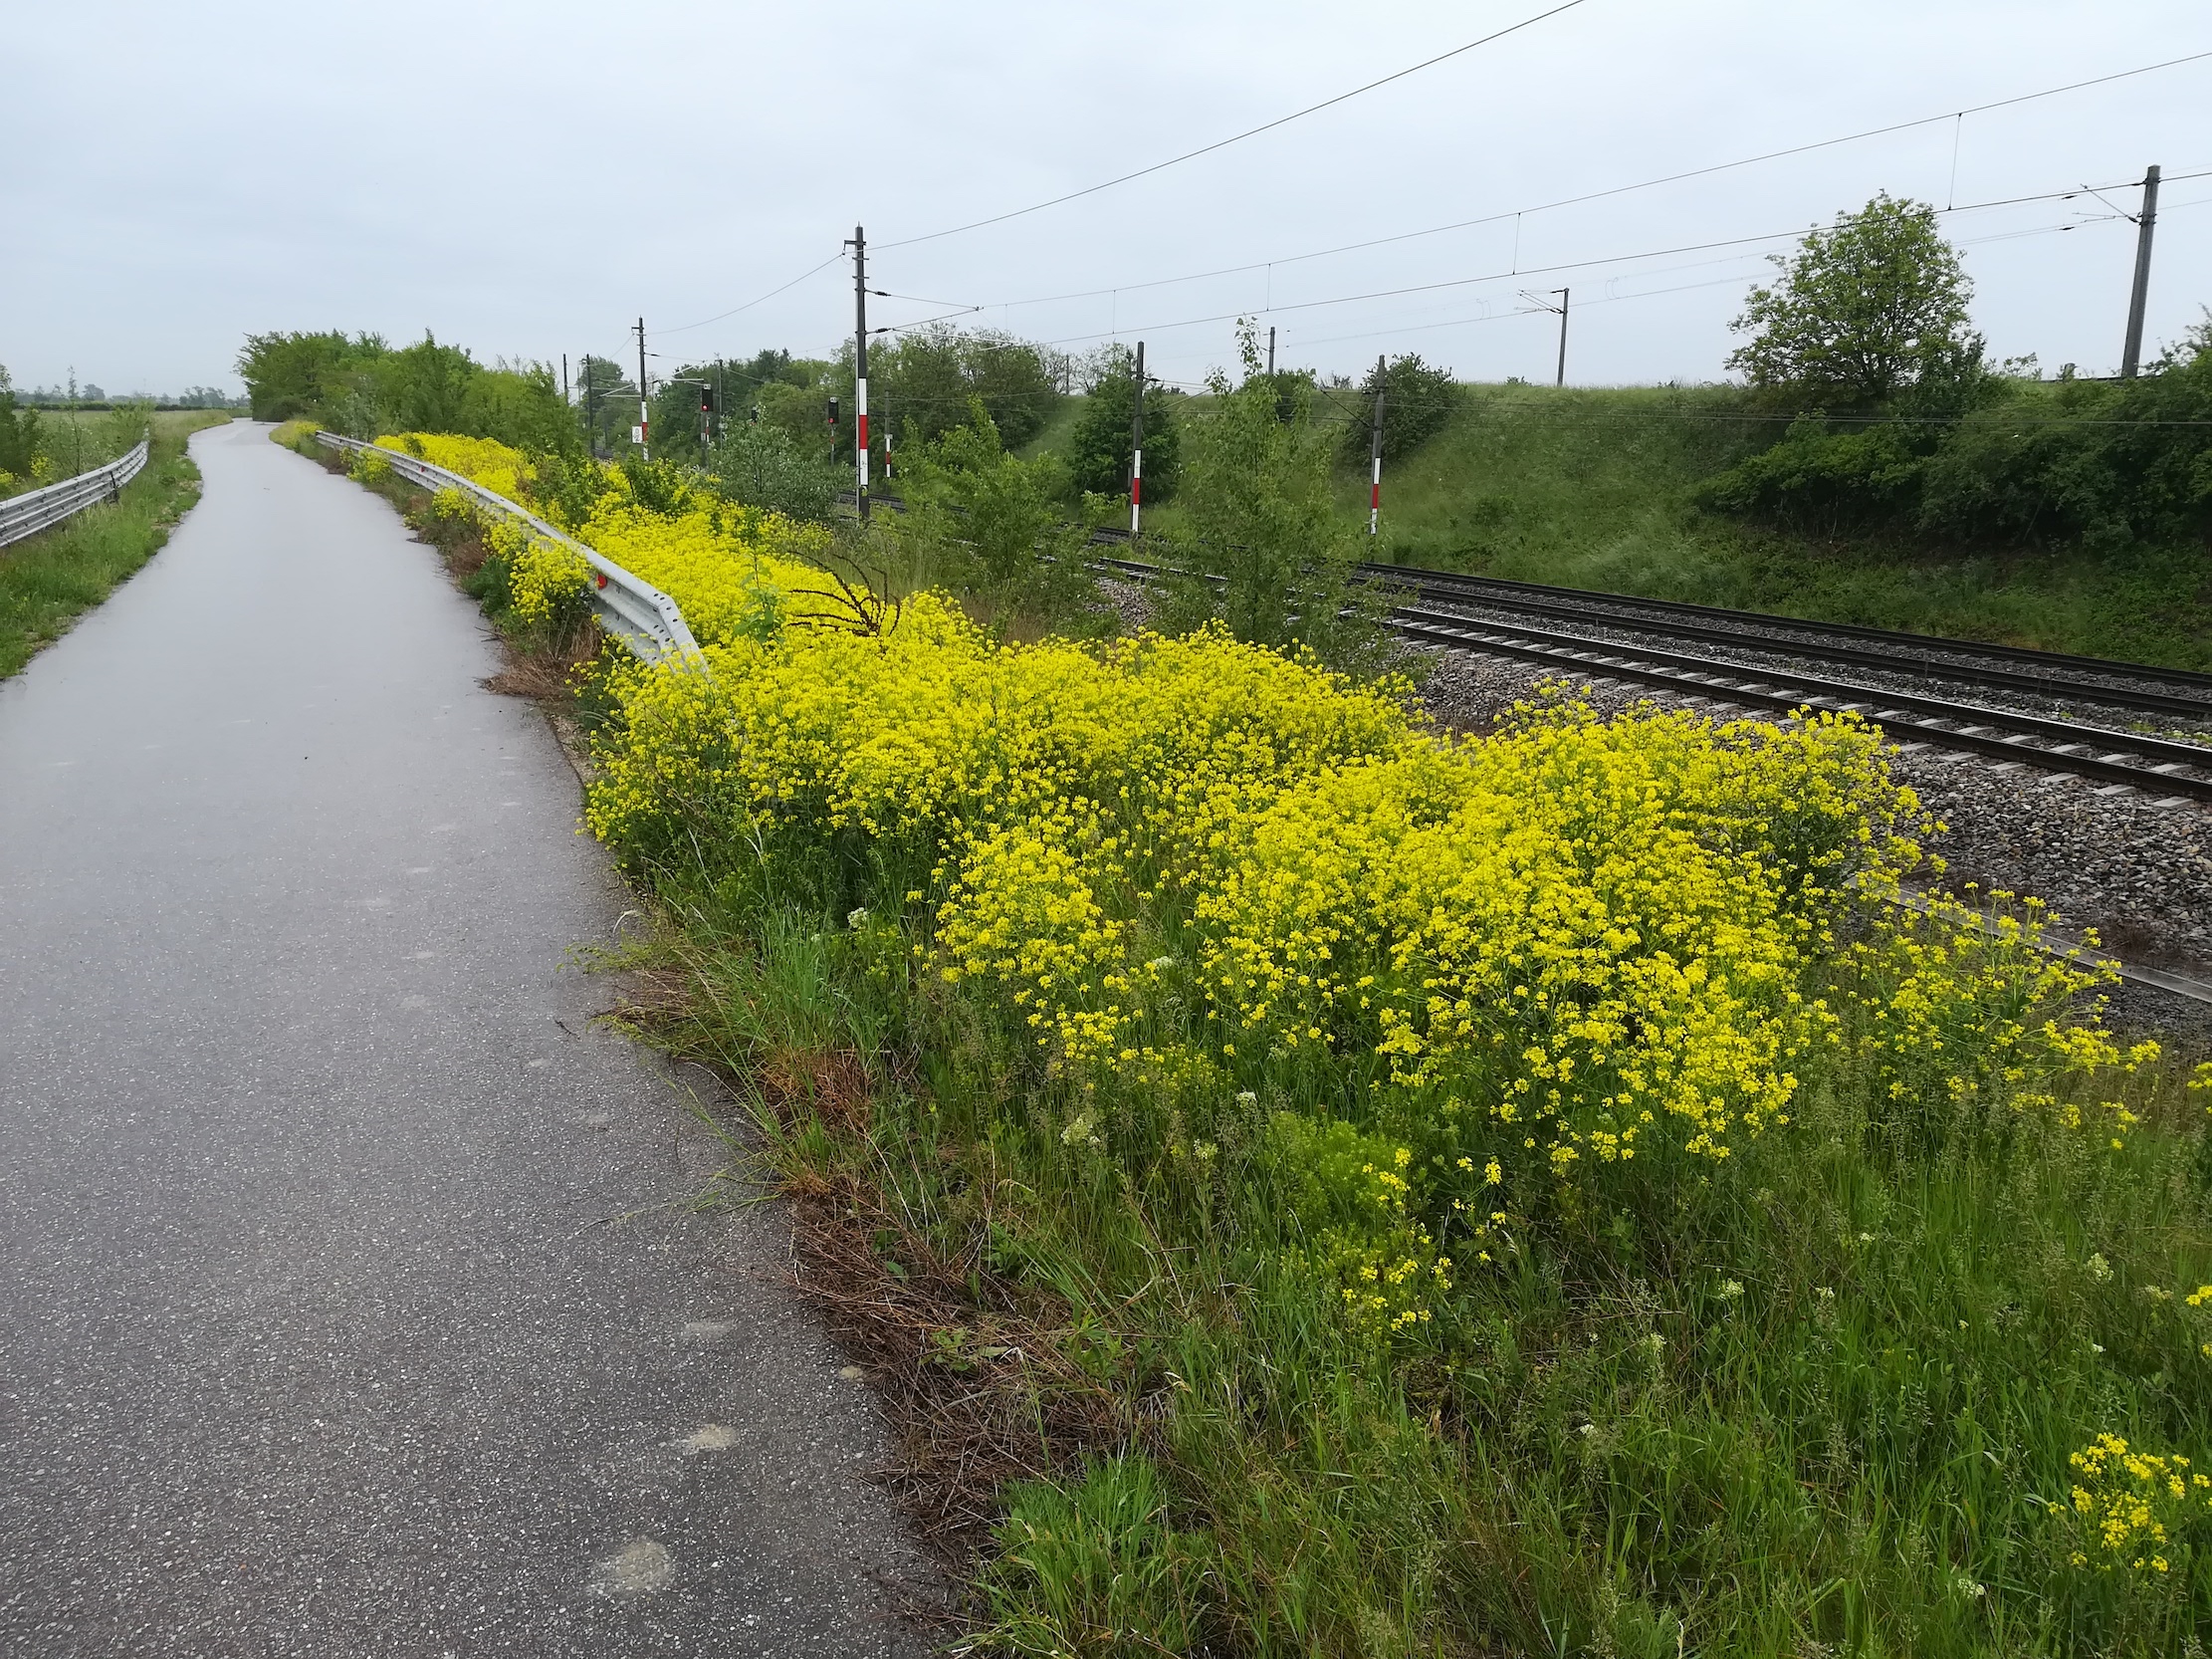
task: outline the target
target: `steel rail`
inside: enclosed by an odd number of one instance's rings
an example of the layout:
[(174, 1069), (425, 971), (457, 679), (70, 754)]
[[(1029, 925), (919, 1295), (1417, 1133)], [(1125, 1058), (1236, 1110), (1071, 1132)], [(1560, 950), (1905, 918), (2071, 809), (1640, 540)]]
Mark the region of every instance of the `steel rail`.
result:
[[(1437, 627), (1500, 628), (1510, 635), (1582, 652), (1621, 653), (1635, 660), (1682, 670), (1707, 684), (1725, 688), (1774, 689), (1785, 695), (1804, 694), (1878, 712), (1884, 722), (1900, 715), (1918, 717), (1915, 723), (1961, 721), (1980, 727), (2002, 726), (2018, 736), (2046, 739), (2056, 744), (2082, 746), (2094, 741), (2114, 760), (2131, 755), (2150, 765), (2168, 765), (2212, 771), (2212, 747), (2109, 728), (1798, 673), (1750, 668), (1694, 655), (1587, 639), (1579, 635), (1508, 626), (1449, 613), (1402, 607), (1392, 613), (1398, 618)], [(1715, 668), (1743, 677), (1733, 682), (1703, 678)], [(2076, 757), (2070, 749), (2065, 756), (2071, 766)]]
[(149, 457), (149, 440), (144, 438), (119, 458), (62, 482), (0, 500), (0, 547), (11, 545), (63, 521), (96, 504), (119, 501), (120, 490), (141, 472)]
[[(1417, 568), (1366, 564), (1357, 568), (1362, 579), (1410, 589), (1426, 600), (1481, 604), (1496, 609), (1727, 646), (1751, 652), (1800, 656), (2073, 699), (2204, 719), (2212, 718), (2212, 674), (1843, 624), (1830, 624), (1755, 612), (1571, 590)], [(1753, 629), (1792, 629), (1807, 637), (1777, 638)], [(2099, 675), (2131, 683), (2111, 685), (2083, 675)], [(1994, 665), (2012, 663), (2028, 671)]]
[[(2148, 792), (2155, 798), (2212, 801), (2212, 748), (1812, 675), (1760, 669), (1706, 657), (1402, 606), (1392, 612), (1391, 625), (1400, 636), (1416, 643), (1514, 657), (1577, 674), (1637, 681), (1685, 696), (1786, 713), (1802, 708), (1861, 714), (1901, 742), (1964, 753)], [(1093, 564), (1144, 582), (1158, 579), (1160, 568), (1138, 561), (1102, 557)], [(2063, 747), (2038, 748), (2032, 739), (2063, 740)]]
[[(1422, 620), (1437, 613), (1401, 613), (1392, 622), (1401, 637), (1450, 648), (1506, 655), (1555, 666), (1566, 672), (1636, 680), (1689, 696), (1788, 713), (1799, 708), (1859, 713), (1892, 738), (2145, 791), (2156, 797), (2212, 801), (2212, 777), (2194, 777), (2182, 767), (2212, 768), (2212, 750), (2172, 744), (2189, 759), (2131, 766), (2119, 756), (2153, 742), (2102, 728), (2078, 728), (1977, 705), (1952, 703), (1793, 674), (1749, 675), (1738, 665), (1666, 652), (1652, 652), (1534, 630), (1507, 629), (1461, 617)], [(2031, 729), (2011, 738), (1997, 734), (2005, 726), (2019, 727), (2032, 719), (2036, 726), (2060, 726), (2069, 736), (2098, 738), (2126, 748), (2109, 753), (2068, 753), (2036, 747), (2027, 739), (2042, 734)], [(1940, 711), (1915, 717), (1911, 708)]]
[(594, 573), (588, 594), (595, 615), (610, 634), (646, 663), (701, 661), (700, 650), (677, 603), (668, 595), (516, 503), (463, 476), (405, 452), (319, 430), (316, 439), (325, 446), (346, 453), (368, 453), (382, 458), (397, 474), (432, 492), (454, 488), (482, 507), (525, 524), (535, 535), (574, 551)]

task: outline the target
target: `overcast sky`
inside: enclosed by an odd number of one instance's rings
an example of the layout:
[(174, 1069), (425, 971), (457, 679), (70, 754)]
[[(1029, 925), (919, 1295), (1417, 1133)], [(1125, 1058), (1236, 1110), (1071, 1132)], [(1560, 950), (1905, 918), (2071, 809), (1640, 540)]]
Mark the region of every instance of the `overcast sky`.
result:
[[(1518, 291), (1571, 287), (1570, 381), (1609, 383), (1719, 379), (1744, 291), (1781, 240), (1658, 253), (1802, 229), (1882, 189), (1935, 202), (1964, 252), (1992, 353), (2110, 373), (2122, 340), (2137, 191), (1974, 209), (1996, 199), (2212, 170), (2212, 61), (1544, 213), (1541, 204), (2212, 50), (2212, 16), (2199, 0), (1597, 0), (1278, 129), (1071, 203), (938, 240), (892, 245), (1098, 182), (1289, 113), (1542, 11), (1557, 1), (1209, 3), (718, 5), (672, 3), (120, 4), (75, 0), (13, 11), (6, 26), (0, 192), (0, 358), (21, 386), (77, 376), (114, 390), (238, 382), (232, 359), (250, 330), (332, 328), (464, 343), (484, 358), (625, 355), (628, 324), (643, 313), (660, 368), (774, 346), (826, 356), (852, 324), (851, 268), (835, 257), (857, 221), (868, 229), (872, 286), (917, 299), (871, 301), (879, 325), (980, 305), (970, 320), (1077, 349), (1143, 337), (1156, 371), (1187, 382), (1233, 358), (1232, 314), (1278, 328), (1283, 361), (1340, 371), (1411, 350), (1471, 379), (1550, 378), (1557, 319), (1519, 313)], [(2212, 175), (2169, 182), (2161, 208), (2148, 333), (2171, 342), (2212, 302)], [(1317, 259), (1294, 256), (1491, 215), (1494, 222)], [(821, 263), (828, 266), (766, 303), (694, 328)], [(1378, 300), (1344, 298), (1443, 282), (1459, 285)]]

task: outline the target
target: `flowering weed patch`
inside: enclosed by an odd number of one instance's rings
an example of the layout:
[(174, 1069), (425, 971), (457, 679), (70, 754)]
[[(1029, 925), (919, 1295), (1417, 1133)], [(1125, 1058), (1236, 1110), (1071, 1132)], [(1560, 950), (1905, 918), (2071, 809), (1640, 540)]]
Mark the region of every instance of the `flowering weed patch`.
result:
[[(902, 1216), (874, 1288), (825, 1291), (837, 1307), (902, 1304), (919, 1262), (961, 1317), (908, 1355), (912, 1377), (978, 1353), (1010, 1422), (1088, 1376), (1118, 1407), (1043, 1414), (1024, 1466), (1064, 1473), (1001, 1495), (1015, 1521), (965, 1542), (1014, 1552), (986, 1572), (987, 1639), (1010, 1651), (1456, 1652), (1491, 1647), (1602, 1652), (2007, 1651), (2024, 1630), (2054, 1652), (2178, 1633), (2212, 1605), (2198, 1557), (2169, 1550), (2162, 1596), (2124, 1595), (2077, 1565), (2045, 1508), (2074, 1451), (2107, 1433), (2202, 1448), (2212, 1375), (2175, 1261), (2203, 1261), (2212, 1153), (2154, 1044), (2123, 1044), (2099, 1025), (2093, 976), (2032, 948), (2033, 908), (1983, 931), (1951, 900), (1916, 914), (1881, 902), (1919, 863), (1923, 816), (1855, 721), (1716, 724), (1679, 713), (1602, 722), (1568, 700), (1533, 705), (1487, 741), (1451, 741), (1409, 712), (1403, 687), (1360, 685), (1222, 635), (1004, 646), (925, 594), (881, 637), (780, 625), (710, 646), (711, 676), (618, 668), (587, 820), (708, 940), (807, 936), (828, 959), (879, 1089), (865, 1130), (786, 1109), (774, 1146), (794, 1191), (873, 1193), (808, 1213)], [(1036, 1531), (1136, 1459), (1160, 1475), (1112, 1477), (1160, 1499), (1114, 1539)], [(660, 1027), (670, 1043), (744, 1070), (748, 1047), (721, 996)], [(1117, 1569), (1141, 1534), (1178, 1540), (1154, 1606)], [(925, 1516), (972, 1515), (989, 1495), (939, 1494), (916, 1475)], [(883, 1227), (818, 1254), (849, 1280)]]

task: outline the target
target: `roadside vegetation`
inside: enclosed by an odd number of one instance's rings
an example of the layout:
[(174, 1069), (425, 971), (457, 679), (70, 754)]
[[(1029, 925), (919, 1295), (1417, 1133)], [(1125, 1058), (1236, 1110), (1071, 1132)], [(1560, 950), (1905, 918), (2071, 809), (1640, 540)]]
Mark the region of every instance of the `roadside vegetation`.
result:
[(1057, 455), (1021, 454), (981, 399), (909, 458), (913, 512), (868, 527), (735, 497), (714, 471), (427, 432), (384, 435), (566, 526), (677, 597), (706, 661), (650, 671), (595, 641), (574, 557), (476, 518), (460, 497), (397, 491), (524, 655), (517, 688), (557, 696), (589, 733), (588, 821), (649, 898), (657, 930), (625, 954), (638, 1030), (722, 1073), (745, 1108), (752, 1172), (792, 1201), (800, 1285), (878, 1386), (901, 1436), (894, 1486), (972, 1585), (961, 1649), (1023, 1654), (2083, 1654), (2196, 1651), (2212, 1591), (2212, 1067), (2102, 1027), (2097, 982), (2029, 945), (2031, 901), (1912, 913), (1882, 900), (1927, 867), (1924, 815), (1857, 722), (1729, 723), (1655, 713), (1602, 723), (1568, 698), (1540, 698), (1479, 739), (1434, 731), (1335, 598), (1361, 540), (1331, 499), (1344, 445), (1319, 386), (1247, 372), (1181, 406), (1177, 554), (1223, 579), (1170, 594), (1188, 631), (1120, 637), (1074, 559), (1040, 562), (1083, 500)]
[(1158, 632), (1128, 633), (1080, 558), (1089, 525), (1120, 522), (1135, 377), (1113, 352), (1077, 367), (997, 336), (910, 339), (878, 370), (911, 424), (893, 466), (905, 509), (862, 524), (836, 507), (838, 363), (764, 354), (745, 367), (761, 417), (610, 465), (592, 408), (502, 429), (467, 382), (444, 430), (396, 428), (405, 392), (337, 393), (356, 429), (522, 500), (674, 596), (704, 658), (648, 670), (598, 639), (575, 555), (397, 482), (373, 452), (349, 470), (399, 498), (518, 649), (506, 683), (568, 710), (589, 747), (585, 820), (639, 885), (657, 925), (624, 953), (632, 1027), (722, 1075), (745, 1112), (733, 1203), (768, 1185), (791, 1201), (799, 1285), (877, 1385), (901, 1437), (894, 1487), (970, 1585), (958, 1650), (1034, 1655), (2197, 1654), (2212, 1617), (2212, 1064), (2105, 1026), (2098, 979), (2035, 948), (2032, 898), (1888, 902), (1933, 874), (1927, 816), (1854, 719), (1730, 723), (1647, 710), (1608, 723), (1567, 696), (1540, 696), (1475, 737), (1432, 727), (1357, 586), (1371, 399), (1385, 396), (1388, 554), (1529, 578), (2201, 663), (2205, 339), (2123, 387), (1991, 371), (1966, 322), (1964, 281), (1922, 209), (1881, 198), (1817, 238), (1746, 306), (1741, 386), (1577, 393), (1458, 386), (1417, 358), (1387, 359), (1360, 384), (1264, 371), (1252, 332), (1200, 397), (1147, 391), (1148, 552), (1186, 574), (1156, 593)]
[(151, 558), (198, 497), (199, 474), (184, 448), (190, 432), (229, 420), (216, 410), (154, 411), (126, 405), (99, 412), (15, 409), (0, 370), (0, 493), (11, 493), (67, 478), (120, 456), (150, 430), (149, 465), (121, 491), (119, 502), (93, 506), (45, 532), (0, 550), (0, 679), (18, 673), (37, 650), (60, 636), (81, 613), (97, 605)]

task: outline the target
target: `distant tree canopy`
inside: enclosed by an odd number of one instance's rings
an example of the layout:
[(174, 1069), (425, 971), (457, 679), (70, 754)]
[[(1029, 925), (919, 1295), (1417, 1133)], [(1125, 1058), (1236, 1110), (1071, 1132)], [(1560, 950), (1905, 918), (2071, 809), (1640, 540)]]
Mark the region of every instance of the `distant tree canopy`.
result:
[[(1129, 495), (1135, 393), (1134, 358), (1124, 350), (1110, 355), (1098, 368), (1068, 446), (1067, 461), (1076, 488), (1107, 497)], [(1145, 397), (1145, 501), (1162, 504), (1175, 495), (1182, 469), (1181, 436), (1173, 405), (1176, 400), (1164, 387), (1149, 385)]]
[(576, 446), (580, 436), (551, 368), (543, 364), (484, 366), (463, 348), (440, 345), (427, 331), (422, 341), (396, 350), (374, 334), (347, 335), (335, 331), (251, 334), (237, 360), (255, 419), (313, 418), (350, 435), (368, 437), (391, 431), (420, 430), (490, 437), (538, 452)]
[[(720, 414), (719, 430), (727, 436), (752, 419), (752, 411), (766, 402), (775, 404), (783, 417), (775, 422), (801, 453), (827, 445), (819, 441), (825, 431), (824, 374), (829, 365), (818, 360), (794, 358), (787, 350), (761, 350), (752, 358), (704, 360), (685, 364), (657, 386), (651, 399), (653, 447), (656, 455), (697, 463), (705, 462), (699, 444), (702, 392), (712, 390)], [(622, 434), (635, 420), (634, 406), (621, 419)], [(794, 391), (812, 395), (797, 401), (789, 395)]]
[(11, 379), (4, 365), (0, 365), (0, 493), (13, 487), (13, 482), (29, 477), (38, 448), (39, 422), (35, 411), (18, 408)]
[[(879, 425), (887, 419), (899, 445), (927, 443), (970, 422), (971, 400), (980, 400), (1003, 446), (1016, 449), (1038, 434), (1062, 400), (1055, 361), (1039, 346), (998, 331), (963, 331), (943, 324), (871, 344), (869, 357), (871, 421)], [(852, 360), (849, 345), (841, 361), (843, 446), (850, 453)]]
[(1727, 359), (1754, 387), (1788, 401), (1795, 409), (1862, 409), (1884, 405), (1910, 392), (1947, 394), (1983, 376), (1983, 340), (1970, 326), (1968, 306), (1973, 286), (1939, 232), (1933, 206), (1880, 193), (1857, 213), (1842, 214), (1831, 229), (1811, 231), (1793, 258), (1774, 257), (1779, 278), (1769, 287), (1754, 288), (1732, 329), (1751, 338)]
[(1365, 460), (1370, 455), (1375, 399), (1379, 391), (1383, 394), (1383, 453), (1387, 462), (1407, 456), (1442, 428), (1458, 406), (1460, 388), (1447, 369), (1428, 365), (1418, 354), (1408, 354), (1372, 368), (1359, 385), (1355, 417), (1344, 425), (1340, 446), (1347, 459)]

